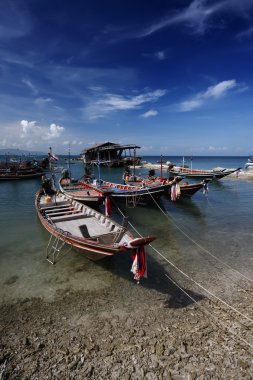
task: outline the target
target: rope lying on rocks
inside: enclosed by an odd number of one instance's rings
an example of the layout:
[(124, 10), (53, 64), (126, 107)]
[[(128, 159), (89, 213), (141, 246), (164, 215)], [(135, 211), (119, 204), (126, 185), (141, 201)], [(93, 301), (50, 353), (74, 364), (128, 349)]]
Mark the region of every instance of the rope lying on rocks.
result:
[(232, 334), (232, 337), (235, 342), (239, 339), (240, 340), (245, 343), (245, 344), (251, 348), (253, 348), (253, 345), (252, 345), (242, 337), (238, 336), (238, 333), (233, 331), (230, 327), (226, 326), (221, 320), (216, 318), (207, 308), (201, 305), (190, 295), (181, 287), (169, 276), (166, 274), (164, 275), (177, 287), (188, 297), (195, 303), (196, 303), (198, 307), (202, 309), (207, 314), (212, 318), (216, 320), (215, 321)]
[[(207, 293), (212, 296), (217, 300), (229, 308), (233, 311), (246, 319), (251, 323), (253, 323), (253, 319), (250, 318), (236, 309), (232, 306), (227, 303), (204, 287), (199, 283), (197, 282), (192, 278), (184, 272), (169, 260), (160, 252), (152, 245), (150, 244), (149, 246), (166, 261), (175, 269), (183, 275), (189, 280), (196, 284), (198, 286)], [(137, 229), (129, 222), (129, 224), (135, 231), (139, 236), (143, 237)], [(124, 214), (118, 207), (118, 209), (123, 216)]]
[(223, 304), (230, 309), (239, 315), (246, 319), (250, 322), (253, 323), (253, 320), (249, 317), (242, 313), (238, 310), (232, 306), (227, 303), (227, 302), (222, 300), (222, 299), (211, 292), (184, 272), (169, 260), (160, 252), (154, 247), (150, 244), (150, 247), (157, 253), (166, 261), (175, 269), (179, 272), (189, 280), (199, 287), (207, 293)]
[[(213, 297), (218, 301), (234, 312), (247, 320), (251, 323), (253, 323), (253, 320), (249, 317), (230, 305), (225, 301), (211, 292), (184, 272), (174, 264), (168, 259), (152, 245), (148, 245), (167, 262), (175, 269), (188, 279), (198, 286), (207, 293)], [(248, 346), (253, 349), (253, 345), (252, 345), (242, 337), (239, 337), (237, 332), (235, 332), (228, 327), (226, 325), (219, 321), (219, 323), (235, 336), (242, 341)], [(181, 290), (192, 300), (197, 304), (199, 303), (176, 283), (172, 280), (171, 280), (175, 285), (176, 286)], [(129, 224), (133, 229), (139, 236), (143, 237), (139, 231), (129, 222)], [(116, 206), (121, 215), (125, 216), (123, 212), (120, 210), (118, 206)], [(211, 314), (208, 310), (208, 314), (212, 316), (212, 318), (217, 319)], [(243, 323), (239, 322), (241, 325), (245, 326)], [(166, 273), (165, 276), (169, 278), (169, 277)], [(213, 300), (209, 298), (211, 302)]]
[[(243, 274), (237, 270), (232, 267), (228, 264), (213, 254), (208, 250), (196, 241), (189, 236), (186, 232), (181, 229), (175, 221), (173, 217), (168, 212), (164, 212), (164, 211), (157, 202), (152, 195), (151, 193), (150, 195), (157, 206), (166, 218), (169, 220), (169, 216), (172, 221), (175, 227), (186, 237), (194, 244), (200, 248), (203, 251), (208, 254), (216, 260), (228, 268), (242, 277), (246, 280), (252, 283), (253, 283), (253, 280)], [(242, 290), (245, 290), (243, 287)]]
[[(194, 280), (179, 268), (169, 260), (160, 252), (154, 247), (150, 244), (149, 246), (157, 253), (175, 269), (178, 271), (188, 279), (193, 282), (203, 290), (212, 296), (217, 300), (223, 304), (229, 309), (233, 311), (247, 320), (251, 323), (253, 323), (253, 320), (246, 315), (242, 313), (238, 310), (224, 301), (220, 298), (208, 290), (200, 284)], [(211, 316), (217, 321), (215, 316), (214, 315), (210, 313), (207, 309), (200, 305), (198, 303), (193, 297), (184, 290), (174, 281), (166, 274), (164, 275), (171, 280), (175, 286), (176, 286), (200, 307), (206, 309), (207, 313)], [(232, 334), (242, 341), (248, 346), (253, 349), (253, 345), (252, 345), (242, 337), (238, 336), (238, 332), (234, 332), (234, 331), (219, 320), (218, 321), (218, 322)], [(129, 223), (134, 230), (142, 237), (143, 237), (131, 223)], [(240, 324), (244, 326), (244, 324), (240, 322)], [(209, 299), (212, 301), (210, 298)]]

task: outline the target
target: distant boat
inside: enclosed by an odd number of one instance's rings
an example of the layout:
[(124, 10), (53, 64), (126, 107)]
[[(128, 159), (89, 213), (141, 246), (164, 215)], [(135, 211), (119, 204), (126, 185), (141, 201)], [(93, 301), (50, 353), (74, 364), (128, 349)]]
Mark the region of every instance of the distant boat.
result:
[(219, 168), (208, 170), (195, 169), (187, 168), (179, 166), (174, 166), (171, 168), (169, 168), (168, 172), (170, 176), (180, 175), (184, 177), (191, 178), (213, 179), (220, 179), (231, 174), (236, 172), (240, 170), (242, 168), (231, 169), (223, 168)]
[(245, 165), (245, 168), (248, 169), (253, 169), (253, 157), (250, 157)]
[(73, 200), (71, 200), (61, 193), (57, 193), (48, 195), (41, 188), (36, 195), (35, 205), (40, 220), (45, 229), (52, 235), (47, 248), (47, 259), (54, 264), (65, 244), (83, 253), (90, 259), (95, 261), (132, 249), (138, 248), (148, 244), (156, 238), (149, 236), (135, 239), (133, 235), (127, 230), (127, 225), (124, 223), (120, 225), (111, 219), (85, 205)]
[(30, 179), (39, 178), (43, 176), (44, 172), (42, 168), (38, 166), (34, 166), (29, 162), (30, 163), (26, 163), (22, 163), (17, 165), (13, 164), (5, 166), (0, 167), (0, 180), (19, 180)]

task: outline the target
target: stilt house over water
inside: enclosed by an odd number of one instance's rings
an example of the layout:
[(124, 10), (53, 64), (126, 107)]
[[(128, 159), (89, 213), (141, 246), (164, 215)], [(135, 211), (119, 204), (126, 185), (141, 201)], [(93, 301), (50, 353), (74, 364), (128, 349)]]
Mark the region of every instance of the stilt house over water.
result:
[(131, 165), (135, 164), (136, 165), (140, 164), (141, 158), (140, 156), (136, 156), (136, 149), (140, 149), (140, 147), (136, 145), (132, 144), (126, 145), (121, 145), (116, 143), (108, 142), (97, 144), (93, 146), (84, 150), (81, 154), (83, 158), (84, 164), (91, 164), (95, 163), (99, 160), (101, 165), (112, 167), (119, 167), (127, 165)]

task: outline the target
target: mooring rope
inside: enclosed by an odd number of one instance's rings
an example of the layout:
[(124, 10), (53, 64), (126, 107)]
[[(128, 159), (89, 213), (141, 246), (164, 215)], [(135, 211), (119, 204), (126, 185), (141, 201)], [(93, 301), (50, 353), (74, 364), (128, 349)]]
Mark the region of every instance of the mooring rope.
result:
[[(214, 294), (197, 282), (184, 272), (169, 260), (160, 252), (156, 249), (153, 245), (149, 244), (150, 247), (175, 269), (184, 276), (202, 289), (207, 293), (214, 297), (217, 300), (226, 306), (226, 307), (247, 320), (251, 323), (253, 323), (253, 320), (246, 315), (242, 313), (238, 310), (224, 301), (219, 297)], [(219, 320), (219, 323), (229, 331), (232, 335), (236, 335), (238, 339), (242, 341), (247, 345), (253, 349), (253, 345), (252, 345), (243, 338), (238, 336), (236, 332), (235, 334), (231, 329), (221, 322)], [(171, 279), (172, 282), (191, 299), (198, 305), (197, 301), (184, 290), (175, 282)], [(129, 222), (129, 224), (132, 228), (139, 236), (143, 237), (141, 233), (135, 228), (131, 222)], [(116, 206), (118, 210), (122, 216), (126, 216), (125, 215), (120, 208), (116, 205)], [(215, 320), (216, 318), (207, 310), (208, 314), (210, 314)], [(242, 323), (239, 321), (240, 325), (244, 326), (248, 328), (248, 326), (246, 326)], [(169, 277), (166, 273), (165, 276)], [(212, 301), (210, 298), (209, 299)]]
[[(231, 309), (233, 311), (246, 319), (251, 323), (253, 323), (253, 320), (235, 308), (224, 301), (213, 293), (211, 292), (184, 272), (168, 259), (152, 245), (150, 244), (148, 245), (175, 269), (188, 279), (194, 283), (207, 293), (214, 297), (215, 299), (219, 301), (227, 307)], [(129, 224), (133, 229), (139, 236), (143, 237), (139, 231), (135, 228), (131, 222), (128, 222)], [(118, 209), (123, 216), (125, 216), (123, 212), (118, 208)]]
[[(193, 282), (198, 286), (223, 304), (229, 309), (230, 309), (247, 320), (252, 324), (253, 320), (246, 315), (242, 313), (238, 310), (236, 309), (208, 290), (200, 284), (194, 280), (179, 268), (169, 260), (160, 252), (152, 245), (150, 244), (148, 245), (157, 253), (175, 269), (183, 275), (188, 279)], [(219, 323), (234, 335), (237, 335), (238, 339), (242, 341), (247, 345), (253, 349), (253, 345), (252, 345), (243, 338), (238, 336), (236, 332), (235, 334), (231, 329), (221, 322), (219, 320)], [(200, 307), (203, 308), (203, 306), (200, 306), (197, 301), (184, 290), (174, 281), (166, 274), (164, 275), (169, 278), (173, 283), (176, 286), (182, 291)], [(143, 237), (137, 229), (129, 222), (129, 224), (133, 229), (139, 236)], [(213, 314), (212, 314), (207, 310), (208, 314), (212, 316), (215, 320), (216, 319)], [(243, 326), (248, 328), (248, 326), (246, 326), (242, 323), (239, 320), (239, 324)], [(122, 215), (124, 215), (120, 209), (119, 209)]]
[[(217, 257), (204, 247), (195, 240), (190, 237), (186, 232), (181, 229), (175, 221), (175, 220), (168, 211), (166, 212), (162, 209), (158, 203), (154, 198), (151, 193), (149, 193), (154, 202), (167, 219), (169, 220), (169, 217), (172, 221), (175, 227), (185, 236), (194, 244), (200, 248), (202, 250), (208, 254), (222, 264), (242, 277), (246, 280), (252, 283), (253, 283), (253, 280), (243, 274), (237, 270), (235, 269), (225, 262)], [(245, 290), (244, 288), (241, 289)]]
[(157, 253), (166, 261), (175, 269), (179, 272), (189, 280), (193, 282), (194, 284), (198, 286), (203, 290), (220, 302), (233, 311), (246, 319), (251, 323), (253, 323), (253, 320), (235, 308), (227, 303), (227, 302), (223, 300), (219, 297), (215, 295), (215, 294), (211, 292), (203, 286), (188, 275), (179, 268), (173, 263), (169, 260), (160, 252), (154, 247), (150, 244), (150, 247)]
[(239, 336), (238, 336), (237, 332), (235, 332), (221, 321), (214, 316), (207, 308), (201, 305), (187, 292), (174, 281), (171, 277), (166, 274), (164, 275), (177, 287), (188, 297), (201, 309), (203, 309), (205, 313), (206, 313), (214, 319), (219, 324), (229, 332), (232, 334), (232, 338), (236, 343), (238, 339), (239, 339), (251, 348), (253, 348), (253, 345), (251, 344), (243, 338)]

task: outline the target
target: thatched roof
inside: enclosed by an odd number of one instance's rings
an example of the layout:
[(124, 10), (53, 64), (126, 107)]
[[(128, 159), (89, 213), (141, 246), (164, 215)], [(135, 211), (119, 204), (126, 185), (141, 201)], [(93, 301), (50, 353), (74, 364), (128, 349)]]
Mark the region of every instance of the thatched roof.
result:
[(116, 143), (108, 142), (104, 142), (106, 143), (99, 143), (92, 146), (83, 150), (82, 154), (84, 154), (88, 152), (97, 151), (113, 150), (117, 150), (122, 149), (122, 150), (131, 149), (139, 149), (140, 147), (136, 145), (132, 144), (123, 145)]

